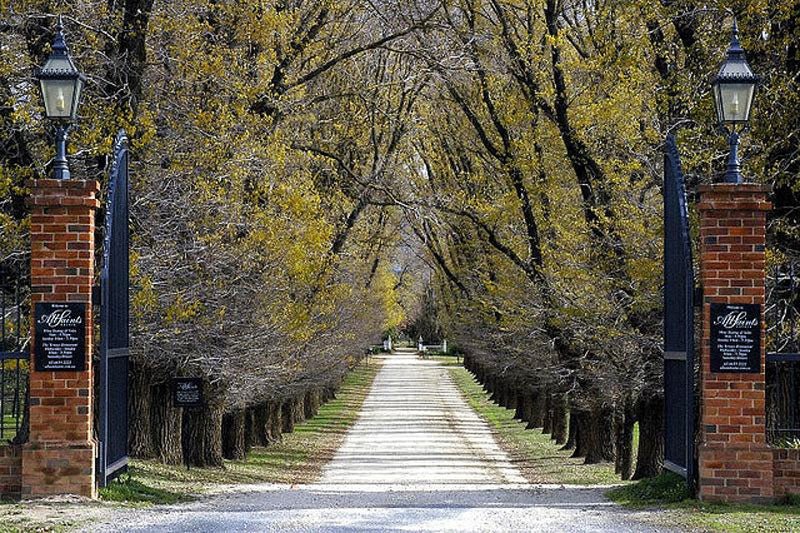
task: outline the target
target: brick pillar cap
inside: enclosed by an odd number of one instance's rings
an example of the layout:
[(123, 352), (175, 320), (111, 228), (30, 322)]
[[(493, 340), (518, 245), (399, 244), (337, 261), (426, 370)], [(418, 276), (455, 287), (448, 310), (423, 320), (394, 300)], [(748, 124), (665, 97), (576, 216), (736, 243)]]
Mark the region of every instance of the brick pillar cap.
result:
[(749, 183), (739, 184), (719, 183), (717, 184), (707, 184), (699, 186), (700, 200), (697, 206), (699, 211), (733, 211), (766, 212), (772, 210), (772, 205), (767, 197), (772, 189), (769, 185)]
[(96, 192), (100, 192), (100, 183), (96, 180), (60, 180), (47, 178), (49, 179), (43, 179), (27, 180), (26, 183), (27, 187), (34, 189), (66, 189), (89, 190)]
[(727, 183), (716, 183), (712, 184), (703, 184), (698, 187), (698, 191), (702, 193), (714, 192), (731, 193), (769, 193), (773, 190), (770, 185), (754, 183), (743, 183), (739, 184)]
[(101, 186), (97, 180), (69, 180), (39, 179), (37, 180), (28, 180), (27, 185), (34, 192), (29, 199), (29, 205), (41, 207), (80, 207), (99, 208), (100, 203), (97, 197)]

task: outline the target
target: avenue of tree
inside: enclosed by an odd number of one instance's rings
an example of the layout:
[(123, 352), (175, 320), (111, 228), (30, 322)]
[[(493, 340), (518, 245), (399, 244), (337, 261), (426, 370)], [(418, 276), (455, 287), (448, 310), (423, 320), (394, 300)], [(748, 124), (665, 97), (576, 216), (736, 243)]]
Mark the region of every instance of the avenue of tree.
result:
[[(722, 173), (728, 145), (715, 124), (709, 81), (722, 60), (735, 12), (749, 61), (764, 80), (743, 149), (746, 177), (773, 185), (776, 209), (770, 223), (771, 260), (800, 260), (800, 137), (800, 1), (586, 0), (86, 0), (82, 1), (0, 0), (0, 269), (24, 275), (27, 232), (26, 180), (46, 176), (53, 149), (32, 74), (49, 50), (57, 13), (63, 14), (72, 55), (89, 78), (79, 124), (69, 138), (72, 176), (105, 182), (111, 139), (124, 126), (132, 138), (132, 339), (131, 450), (136, 456), (201, 465), (221, 465), (223, 457), (241, 458), (249, 446), (272, 443), (329, 398), (367, 346), (412, 323), (428, 337), (446, 337), (466, 354), (466, 363), (502, 403), (589, 462), (614, 461), (622, 478), (651, 476), (661, 471), (663, 402), (661, 334), (663, 141), (667, 133), (678, 134), (690, 194)], [(202, 375), (210, 402), (204, 410), (182, 412), (169, 404), (169, 378)], [(636, 464), (632, 447), (635, 422), (641, 431)]]

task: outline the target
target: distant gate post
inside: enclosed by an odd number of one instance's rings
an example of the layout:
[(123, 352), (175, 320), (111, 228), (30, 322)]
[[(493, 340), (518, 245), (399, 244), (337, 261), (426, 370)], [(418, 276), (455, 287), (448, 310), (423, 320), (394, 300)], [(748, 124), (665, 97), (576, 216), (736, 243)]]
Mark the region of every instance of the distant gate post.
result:
[(92, 289), (94, 282), (94, 222), (99, 184), (95, 181), (41, 179), (31, 182), (32, 196), (31, 229), (31, 297), (33, 309), (30, 385), (29, 438), (23, 449), (22, 470), (22, 497), (33, 497), (57, 494), (76, 494), (89, 497), (96, 497), (95, 471), (96, 445), (93, 426), (92, 309)]
[(700, 187), (701, 279), (703, 291), (703, 315), (700, 430), (702, 439), (698, 450), (699, 482), (699, 498), (710, 501), (768, 501), (773, 499), (772, 453), (766, 444), (765, 425), (765, 331), (764, 314), (765, 292), (765, 242), (766, 216), (771, 206), (768, 200), (768, 187), (755, 184), (714, 184)]

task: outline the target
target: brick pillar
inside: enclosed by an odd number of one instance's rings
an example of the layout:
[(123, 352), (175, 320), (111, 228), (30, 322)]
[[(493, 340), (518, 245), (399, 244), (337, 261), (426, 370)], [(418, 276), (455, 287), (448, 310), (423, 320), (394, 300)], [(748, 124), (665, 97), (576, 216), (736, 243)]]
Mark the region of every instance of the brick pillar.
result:
[[(699, 496), (701, 500), (731, 502), (765, 502), (773, 499), (772, 452), (766, 444), (765, 425), (765, 337), (764, 314), (765, 292), (765, 240), (766, 216), (771, 207), (767, 197), (770, 188), (754, 184), (716, 184), (701, 187), (699, 204), (701, 236), (701, 282), (703, 290), (703, 322), (701, 388), (701, 440), (698, 452), (699, 470)], [(760, 360), (758, 373), (711, 372), (711, 304), (757, 304), (761, 305)]]
[(36, 326), (32, 327), (30, 390), (30, 429), (28, 442), (24, 445), (22, 461), (22, 497), (33, 497), (57, 494), (74, 494), (96, 498), (95, 469), (96, 443), (93, 432), (92, 303), (92, 289), (94, 282), (94, 222), (99, 186), (96, 181), (60, 180), (45, 179), (31, 182), (32, 196), (31, 229), (31, 279), (32, 307), (41, 302), (61, 303), (74, 302), (85, 304), (85, 345), (86, 357), (83, 371), (37, 371), (35, 362)]

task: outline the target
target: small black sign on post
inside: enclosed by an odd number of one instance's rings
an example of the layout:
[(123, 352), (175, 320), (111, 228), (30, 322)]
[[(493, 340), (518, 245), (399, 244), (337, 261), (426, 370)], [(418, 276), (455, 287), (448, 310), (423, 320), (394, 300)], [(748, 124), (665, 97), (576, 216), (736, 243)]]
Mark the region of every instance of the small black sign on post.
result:
[(711, 371), (718, 373), (761, 373), (761, 306), (757, 304), (728, 304), (712, 303), (710, 307), (711, 341)]
[(172, 378), (173, 402), (173, 406), (177, 408), (201, 408), (203, 405), (203, 382), (201, 378)]
[(51, 302), (37, 302), (35, 306), (35, 365), (36, 371), (84, 371), (86, 367), (86, 304), (70, 302), (59, 303)]

